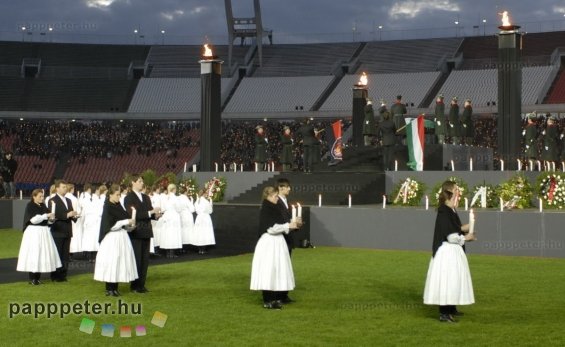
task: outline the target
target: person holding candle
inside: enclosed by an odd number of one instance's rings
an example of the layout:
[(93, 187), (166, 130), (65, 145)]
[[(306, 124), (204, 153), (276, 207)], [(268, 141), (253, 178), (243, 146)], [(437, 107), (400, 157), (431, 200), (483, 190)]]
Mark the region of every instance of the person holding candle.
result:
[(42, 272), (52, 272), (61, 267), (61, 263), (54, 240), (50, 232), (48, 224), (50, 220), (54, 220), (54, 216), (44, 204), (44, 192), (40, 189), (35, 189), (32, 193), (32, 200), (27, 204), (24, 216), (24, 231), (18, 256), (17, 271), (29, 272), (29, 283), (33, 285), (41, 285), (40, 278)]
[[(522, 133), (525, 138), (524, 144), (525, 148), (525, 158), (532, 162), (536, 160), (538, 155), (537, 146), (537, 130), (536, 119), (537, 117), (535, 113), (529, 113), (527, 116), (527, 124), (525, 128)], [(532, 168), (533, 164), (530, 165), (530, 170), (534, 170)]]
[(133, 231), (128, 233), (130, 238), (135, 257), (137, 269), (138, 278), (130, 282), (130, 287), (133, 292), (140, 293), (144, 293), (149, 292), (145, 286), (149, 261), (150, 245), (150, 240), (153, 235), (151, 220), (159, 218), (161, 214), (160, 208), (152, 206), (150, 198), (142, 192), (144, 186), (144, 182), (141, 176), (134, 174), (129, 179), (130, 192), (126, 195), (124, 202), (125, 208), (131, 218), (135, 209), (135, 221), (136, 227)]
[(469, 224), (462, 225), (458, 215), (455, 209), (461, 192), (454, 181), (446, 181), (442, 185), (437, 212), (432, 249), (432, 258), (429, 265), (423, 298), (424, 304), (429, 305), (439, 305), (439, 321), (454, 323), (454, 317), (463, 315), (456, 310), (456, 305), (469, 305), (474, 303), (474, 295), (471, 277), (464, 247), (465, 242), (475, 241), (475, 234), (469, 234)]
[(301, 140), (303, 147), (303, 169), (305, 173), (311, 173), (314, 161), (313, 155), (315, 155), (314, 150), (315, 142), (319, 140), (316, 139), (316, 132), (312, 124), (310, 118), (306, 118), (302, 126), (298, 130), (298, 134), (301, 138)]
[(191, 237), (193, 237), (194, 222), (194, 218), (193, 213), (195, 212), (194, 201), (193, 197), (188, 189), (187, 185), (180, 183), (180, 193), (179, 198), (181, 223), (182, 231), (182, 239), (183, 249), (182, 253), (186, 253), (185, 249), (191, 242)]
[(94, 273), (94, 280), (99, 281), (106, 282), (106, 296), (120, 296), (118, 289), (118, 283), (123, 282), (128, 283), (138, 278), (135, 255), (132, 246), (128, 233), (134, 229), (136, 216), (133, 211), (131, 217), (120, 203), (120, 187), (116, 184), (112, 184), (109, 189), (106, 200), (103, 207), (99, 235), (100, 246), (96, 258), (96, 263)]
[(72, 201), (65, 197), (67, 190), (67, 183), (61, 179), (55, 182), (56, 190), (56, 194), (50, 200), (52, 212), (55, 216), (55, 220), (51, 227), (51, 232), (61, 260), (62, 266), (57, 268), (54, 272), (51, 273), (51, 280), (58, 282), (67, 282), (67, 273), (70, 254), (70, 242), (72, 235), (72, 221), (77, 217), (77, 212), (73, 210)]
[[(281, 178), (277, 180), (278, 194), (278, 199), (277, 204), (279, 207), (286, 223), (292, 222), (292, 211), (288, 202), (288, 198), (291, 190), (291, 186), (289, 180), (285, 178)], [(294, 239), (292, 233), (282, 233), (288, 248), (289, 256), (292, 256), (292, 252), (294, 248)], [(283, 303), (290, 303), (293, 301), (288, 295), (288, 291), (281, 291), (276, 299), (279, 300)], [(297, 218), (299, 215), (301, 219), (301, 207), (299, 207), (300, 212), (299, 214), (297, 210)]]
[(379, 126), (378, 130), (381, 140), (382, 150), (383, 166), (383, 170), (388, 170), (389, 171), (393, 169), (393, 160), (395, 144), (395, 138), (396, 128), (395, 124), (391, 119), (390, 112), (386, 111), (381, 114), (383, 119)]
[(550, 172), (559, 158), (559, 150), (558, 146), (559, 140), (559, 131), (556, 122), (556, 117), (549, 114), (547, 116), (547, 124), (546, 128), (543, 132), (543, 143), (542, 154), (541, 159), (548, 162), (550, 167), (548, 169)]
[(213, 212), (212, 193), (206, 189), (202, 189), (196, 202), (194, 203), (195, 211), (197, 215), (194, 224), (194, 237), (191, 243), (199, 248), (199, 254), (207, 254), (206, 248), (210, 245), (215, 245), (215, 238), (212, 220), (210, 216)]
[(279, 197), (277, 188), (273, 187), (265, 187), (262, 195), (263, 199), (260, 212), (259, 225), (259, 231), (260, 237), (255, 248), (252, 264), (252, 268), (250, 286), (250, 290), (261, 290), (263, 298), (263, 307), (269, 309), (282, 309), (282, 303), (279, 299), (281, 296), (281, 292), (286, 292), (294, 289), (295, 285), (293, 270), (287, 244), (282, 234), (287, 234), (298, 226), (296, 221), (287, 222), (288, 218), (281, 213), (281, 208), (277, 205)]

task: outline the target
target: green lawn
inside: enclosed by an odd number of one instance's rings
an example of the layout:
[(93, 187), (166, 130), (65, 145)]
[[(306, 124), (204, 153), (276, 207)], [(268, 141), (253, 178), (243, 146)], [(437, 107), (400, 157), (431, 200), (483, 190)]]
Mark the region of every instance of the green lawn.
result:
[(21, 230), (9, 229), (0, 229), (0, 259), (11, 258), (19, 257), (18, 256), (21, 241), (23, 234)]
[[(43, 303), (117, 303), (103, 295), (103, 284), (93, 281), (91, 275), (72, 276), (68, 283), (48, 283), (35, 287), (22, 283), (0, 285), (0, 339), (15, 339), (22, 345), (50, 346), (63, 343), (69, 346), (98, 346), (102, 344), (154, 345), (165, 346), (206, 345), (245, 346), (254, 345), (375, 346), (379, 345), (420, 346), (458, 345), (465, 346), (565, 346), (562, 320), (565, 282), (564, 260), (470, 255), (469, 259), (475, 288), (476, 305), (459, 307), (465, 314), (456, 325), (437, 322), (437, 307), (423, 306), (421, 298), (430, 254), (426, 252), (390, 251), (330, 248), (319, 247), (315, 249), (296, 250), (293, 257), (297, 287), (290, 295), (296, 302), (279, 311), (262, 309), (260, 293), (249, 291), (251, 255), (150, 267), (147, 286), (152, 292), (145, 294), (131, 294), (125, 285), (121, 285), (123, 302), (141, 306), (142, 314), (69, 315), (64, 318), (33, 317), (20, 315), (9, 319), (10, 304)], [(121, 325), (146, 325), (147, 336), (118, 337)], [(78, 331), (83, 316), (96, 322), (92, 335)], [(156, 310), (169, 316), (162, 329), (149, 323)], [(117, 326), (113, 338), (101, 336), (101, 323)]]

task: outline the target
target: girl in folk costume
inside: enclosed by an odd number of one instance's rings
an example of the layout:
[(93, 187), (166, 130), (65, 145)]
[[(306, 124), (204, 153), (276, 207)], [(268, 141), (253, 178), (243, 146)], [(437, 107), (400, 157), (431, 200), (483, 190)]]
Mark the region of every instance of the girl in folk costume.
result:
[(101, 199), (100, 194), (100, 187), (91, 186), (94, 191), (89, 202), (85, 200), (85, 205), (83, 206), (84, 216), (83, 235), (82, 248), (89, 262), (94, 262), (95, 254), (98, 250), (99, 244), (99, 236), (102, 211), (104, 204), (104, 200)]
[(120, 187), (115, 184), (110, 187), (108, 194), (108, 198), (104, 203), (100, 226), (99, 235), (100, 245), (96, 259), (96, 263), (94, 273), (94, 280), (106, 282), (106, 296), (119, 296), (118, 287), (118, 282), (130, 282), (138, 278), (135, 256), (133, 250), (130, 239), (127, 232), (134, 229), (135, 222), (134, 218), (129, 219), (129, 215), (120, 203)]
[(49, 200), (56, 195), (56, 185), (54, 184), (50, 186), (49, 194), (46, 198), (45, 196), (44, 202), (45, 206), (50, 206), (49, 204)]
[(176, 184), (169, 184), (167, 188), (168, 193), (162, 201), (161, 200), (163, 214), (161, 218), (163, 224), (161, 234), (160, 247), (167, 250), (167, 258), (173, 258), (177, 257), (174, 250), (178, 249), (182, 249), (182, 232), (180, 210), (178, 199), (176, 195)]
[(193, 198), (188, 190), (186, 186), (181, 185), (179, 199), (182, 233), (182, 240), (183, 246), (191, 244), (191, 235), (193, 235), (194, 223), (194, 219), (193, 214), (195, 210)]
[(463, 315), (456, 310), (456, 305), (469, 305), (474, 303), (474, 295), (470, 272), (464, 249), (465, 242), (476, 240), (474, 232), (470, 232), (469, 224), (462, 225), (455, 209), (460, 197), (460, 192), (455, 182), (447, 181), (443, 183), (439, 199), (439, 206), (435, 224), (433, 244), (433, 254), (429, 265), (423, 299), (425, 305), (439, 305), (440, 321), (445, 322), (455, 322), (454, 317)]
[(42, 189), (35, 189), (32, 193), (32, 200), (27, 204), (24, 216), (24, 233), (21, 244), (18, 258), (17, 271), (29, 272), (29, 283), (33, 285), (40, 285), (40, 272), (53, 272), (57, 268), (62, 266), (55, 244), (48, 225), (49, 219), (54, 220), (54, 214), (50, 212), (44, 203), (44, 194)]
[(78, 198), (74, 196), (75, 191), (75, 187), (73, 183), (68, 183), (68, 191), (65, 197), (71, 200), (72, 206), (74, 211), (77, 211), (78, 214), (76, 220), (72, 222), (72, 227), (73, 235), (71, 239), (70, 246), (70, 253), (73, 254), (78, 253), (82, 253), (82, 246), (83, 224), (83, 219), (80, 215), (82, 211), (80, 202)]
[(263, 290), (263, 307), (270, 309), (278, 309), (282, 308), (282, 303), (278, 300), (281, 292), (293, 290), (295, 286), (293, 271), (287, 244), (283, 235), (289, 233), (291, 229), (297, 229), (297, 221), (286, 222), (286, 218), (277, 204), (279, 198), (277, 189), (273, 187), (266, 187), (263, 191), (263, 199), (260, 212), (259, 229), (260, 237), (255, 248), (252, 264), (252, 268), (250, 286), (251, 290)]
[[(162, 225), (163, 223), (161, 218), (157, 220), (151, 220), (152, 227), (153, 233), (153, 239), (152, 237), (154, 248), (154, 253), (158, 255), (158, 250), (160, 246), (161, 233), (162, 229)], [(150, 196), (151, 203), (154, 208), (162, 208), (161, 197), (161, 189), (159, 185), (155, 185), (152, 190), (148, 195)]]
[(191, 241), (192, 244), (199, 247), (199, 254), (206, 254), (206, 246), (211, 245), (215, 245), (215, 239), (213, 226), (210, 214), (213, 213), (213, 205), (211, 195), (211, 193), (213, 186), (207, 190), (205, 189), (200, 192), (200, 195), (194, 204), (197, 215), (194, 224), (194, 237)]

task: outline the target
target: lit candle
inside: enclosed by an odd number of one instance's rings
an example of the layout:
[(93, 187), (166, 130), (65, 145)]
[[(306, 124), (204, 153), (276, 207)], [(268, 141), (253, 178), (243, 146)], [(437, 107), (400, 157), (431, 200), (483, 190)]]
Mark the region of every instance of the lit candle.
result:
[(500, 159), (500, 170), (503, 171), (504, 171), (504, 160), (502, 159)]
[(20, 192), (20, 200), (23, 200), (23, 193), (21, 189)]
[(398, 171), (398, 162), (399, 161), (395, 160), (395, 171)]
[(255, 172), (258, 172), (258, 164), (259, 163), (255, 162)]
[(297, 202), (297, 215), (300, 219), (302, 216), (302, 207), (299, 202), (298, 204)]
[(215, 162), (215, 172), (218, 172), (218, 164), (219, 163)]
[(51, 213), (55, 214), (55, 211), (56, 207), (55, 202), (50, 200), (51, 206)]
[(352, 200), (351, 195), (350, 193), (348, 196), (348, 207), (351, 208), (352, 204)]
[(501, 213), (502, 212), (504, 207), (504, 202), (501, 196), (499, 199), (500, 209)]
[(193, 164), (192, 167), (193, 172), (196, 172), (197, 171), (197, 167), (196, 164)]
[(542, 198), (539, 198), (539, 211), (540, 213), (543, 212), (543, 202)]
[(291, 209), (292, 213), (292, 221), (295, 221), (297, 216), (297, 211), (295, 206), (293, 204)]
[(223, 171), (226, 172), (226, 165), (224, 162), (223, 167)]
[(474, 214), (473, 209), (470, 209), (469, 214), (469, 233), (471, 234), (475, 233), (474, 232), (475, 217)]
[(237, 172), (237, 165), (235, 161), (233, 164), (233, 171), (236, 172)]
[(561, 162), (562, 166), (562, 172), (565, 172), (565, 161)]
[(521, 171), (522, 169), (522, 163), (520, 159), (517, 159), (518, 167), (518, 171)]
[(319, 194), (318, 199), (318, 207), (321, 207), (322, 205), (322, 196), (323, 195)]
[(187, 162), (185, 162), (184, 165), (184, 171), (182, 172), (186, 172), (187, 170)]
[(136, 209), (133, 207), (131, 207), (132, 211), (132, 218), (131, 218), (135, 223), (136, 217)]
[(473, 171), (473, 158), (470, 158), (469, 163), (469, 171)]
[(466, 212), (469, 208), (468, 202), (468, 198), (466, 196), (464, 199), (465, 208)]
[(537, 163), (538, 171), (541, 171), (541, 161), (539, 160), (537, 160)]
[(454, 161), (452, 159), (451, 161), (451, 165), (452, 171), (455, 171)]
[(429, 198), (427, 194), (425, 197), (425, 209), (428, 210), (429, 208)]
[(529, 160), (529, 163), (530, 171), (533, 171), (533, 167), (534, 165), (533, 160)]
[(274, 172), (275, 170), (275, 165), (274, 161), (270, 164), (272, 164), (272, 170), (270, 171)]
[(556, 171), (556, 163), (554, 162), (552, 162), (552, 171)]
[(240, 171), (243, 172), (243, 164), (240, 164)]
[(383, 207), (381, 208), (385, 209), (386, 207), (386, 201), (387, 199), (386, 195), (383, 195)]

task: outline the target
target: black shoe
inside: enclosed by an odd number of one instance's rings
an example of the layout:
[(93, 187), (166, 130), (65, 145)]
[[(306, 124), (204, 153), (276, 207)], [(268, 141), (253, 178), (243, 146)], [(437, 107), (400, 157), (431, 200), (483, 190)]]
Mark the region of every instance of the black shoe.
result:
[(29, 280), (29, 284), (34, 285), (39, 285), (41, 282), (38, 280), (34, 279), (30, 281)]
[(457, 323), (456, 322), (451, 315), (447, 314), (440, 314), (439, 320), (441, 321), (439, 322), (455, 323)]
[(283, 304), (289, 304), (291, 303), (295, 301), (290, 298), (291, 297), (286, 296), (286, 297), (280, 300)]
[(111, 295), (117, 297), (117, 296), (121, 296), (121, 294), (117, 291), (119, 290), (113, 290)]
[(107, 296), (111, 296), (113, 295), (113, 291), (111, 290), (106, 290), (105, 295)]
[(278, 309), (278, 310), (282, 309), (282, 305), (278, 302), (276, 301), (272, 301), (270, 302), (265, 302), (263, 305), (264, 308), (269, 309)]

